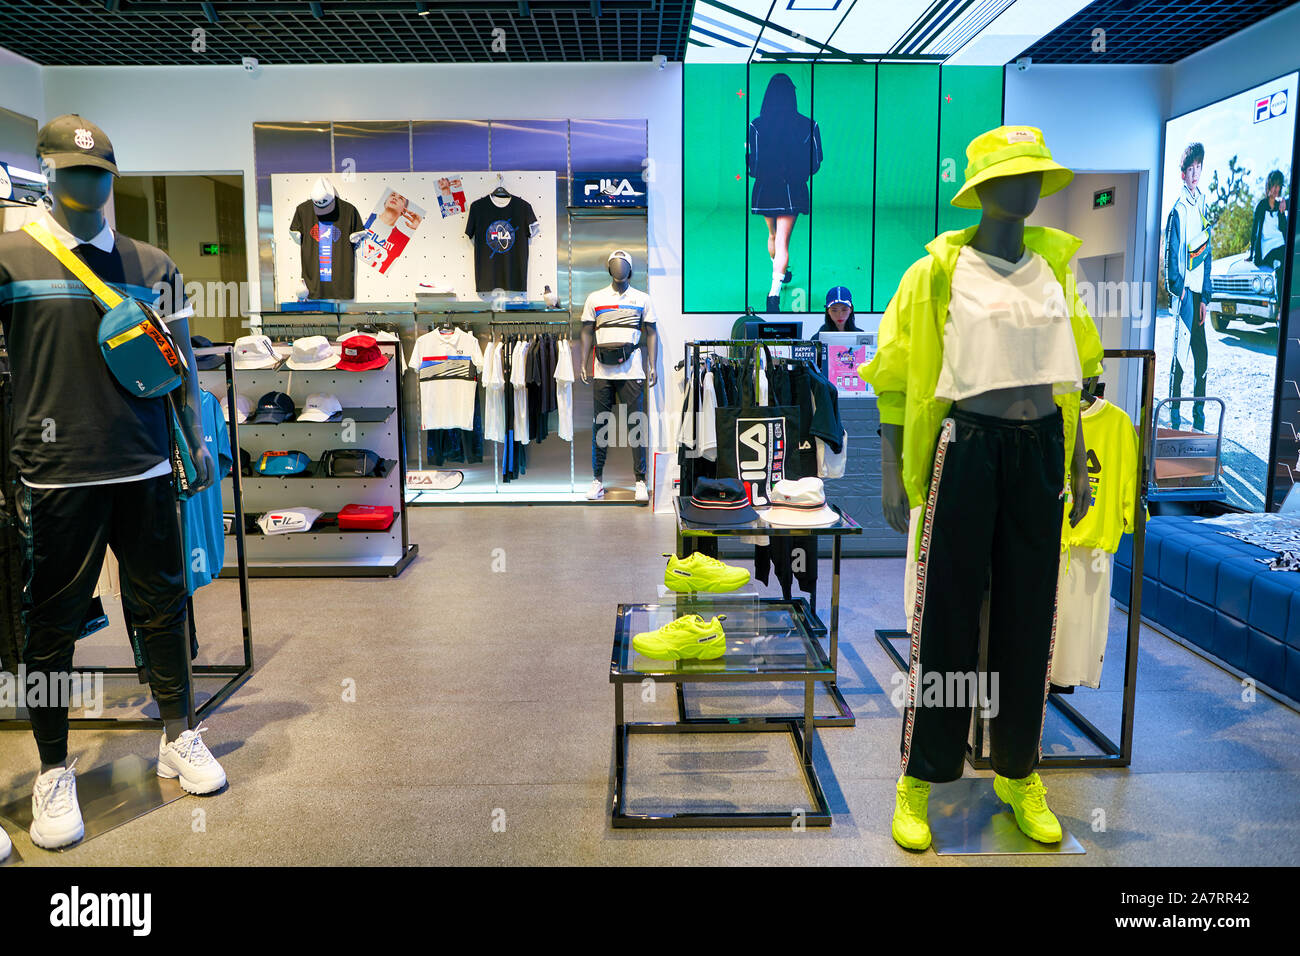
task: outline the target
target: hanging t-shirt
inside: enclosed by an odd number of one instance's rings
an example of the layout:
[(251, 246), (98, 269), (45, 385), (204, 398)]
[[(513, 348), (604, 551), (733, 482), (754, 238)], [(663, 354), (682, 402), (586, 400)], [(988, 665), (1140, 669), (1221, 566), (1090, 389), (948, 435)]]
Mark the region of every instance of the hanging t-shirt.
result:
[(513, 420), (515, 432), (515, 441), (526, 446), (530, 441), (527, 386), (527, 366), (528, 342), (521, 340), (514, 345), (512, 353), (510, 380), (513, 390)]
[(472, 203), (468, 214), (465, 235), (472, 240), (474, 250), (476, 289), (481, 295), (498, 289), (510, 292), (527, 292), (529, 240), (538, 234), (539, 226), (534, 210), (528, 202), (513, 195), (504, 206), (498, 205), (491, 196), (484, 196)]
[(484, 354), (483, 381), (485, 390), (483, 415), (484, 423), (484, 438), (496, 442), (504, 442), (506, 429), (504, 398), (505, 382), (503, 364), (503, 342), (493, 341), (488, 346)]
[(201, 390), (201, 417), (204, 442), (210, 453), (217, 471), (217, 479), (210, 487), (188, 498), (181, 498), (180, 503), (186, 557), (185, 568), (187, 589), (190, 594), (217, 577), (224, 565), (224, 526), (221, 481), (232, 470), (233, 458), (228, 431), (219, 400), (209, 392)]
[(1117, 550), (1122, 534), (1134, 530), (1133, 520), (1137, 493), (1137, 462), (1138, 438), (1132, 421), (1124, 410), (1102, 399), (1098, 399), (1081, 413), (1082, 428), (1087, 451), (1087, 465), (1092, 496), (1089, 510), (1077, 526), (1070, 527), (1067, 513), (1063, 525), (1062, 544), (1101, 549), (1112, 554)]
[(644, 324), (655, 324), (656, 319), (649, 295), (630, 286), (621, 293), (615, 290), (612, 283), (589, 294), (585, 301), (581, 322), (592, 324), (595, 345), (594, 378), (606, 380), (641, 380), (645, 379), (644, 362), (641, 348), (632, 349), (625, 361), (614, 363), (602, 362), (600, 358), (601, 349), (641, 344)]
[(303, 278), (312, 299), (353, 299), (355, 294), (355, 258), (350, 236), (364, 229), (362, 220), (356, 207), (336, 196), (334, 207), (329, 213), (319, 215), (311, 200), (303, 201), (296, 210), (289, 229), (301, 234), (301, 261)]
[(478, 372), (485, 362), (476, 337), (461, 329), (443, 331), (436, 329), (418, 338), (411, 354), (411, 365), (420, 377), (421, 429), (473, 429), (475, 397), (478, 385)]
[(575, 374), (570, 343), (566, 340), (562, 340), (557, 343), (558, 355), (554, 372), (554, 376), (558, 414), (557, 433), (562, 440), (573, 441), (573, 396), (572, 392)]

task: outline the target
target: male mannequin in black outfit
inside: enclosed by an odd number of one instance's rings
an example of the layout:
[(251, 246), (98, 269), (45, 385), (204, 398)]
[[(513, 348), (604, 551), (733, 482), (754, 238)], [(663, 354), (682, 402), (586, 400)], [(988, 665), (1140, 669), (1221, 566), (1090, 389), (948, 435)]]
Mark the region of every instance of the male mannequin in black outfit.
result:
[[(27, 633), (24, 661), (29, 674), (49, 674), (49, 684), (72, 671), (76, 639), (109, 545), (119, 561), (123, 601), (148, 664), (150, 682), (165, 729), (158, 753), (158, 776), (177, 778), (190, 792), (213, 792), (225, 784), (225, 774), (188, 721), (189, 698), (184, 560), (170, 452), (169, 396), (139, 400), (117, 384), (99, 352), (97, 333), (101, 309), (74, 274), (30, 235), (21, 231), (0, 235), (0, 293), (0, 316), (10, 357), (14, 394), (12, 457), (22, 478), (16, 507), (26, 550), (24, 606)], [(154, 294), (188, 369), (195, 369), (181, 279), (174, 264), (162, 251), (112, 231), (104, 214), (117, 172), (111, 144), (104, 132), (75, 114), (54, 119), (38, 134), (38, 154), (50, 180), (52, 209), (37, 221), (104, 281), (142, 299)], [(75, 842), (84, 834), (72, 765), (67, 763), (68, 700), (53, 700), (27, 706), (42, 762), (33, 793), (32, 842), (49, 850)], [(189, 374), (179, 418), (195, 457), (195, 493), (212, 485), (216, 470), (203, 438), (197, 377)]]

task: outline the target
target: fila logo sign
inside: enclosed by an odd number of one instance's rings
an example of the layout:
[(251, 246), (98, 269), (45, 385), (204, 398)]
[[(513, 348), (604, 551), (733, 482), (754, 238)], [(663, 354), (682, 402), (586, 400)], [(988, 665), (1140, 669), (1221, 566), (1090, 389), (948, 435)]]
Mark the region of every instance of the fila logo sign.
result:
[(748, 489), (751, 503), (756, 507), (765, 507), (769, 504), (768, 492), (772, 485), (784, 477), (785, 437), (784, 433), (785, 421), (784, 416), (770, 419), (738, 419), (736, 424), (738, 476)]
[(78, 128), (74, 133), (74, 142), (76, 146), (85, 150), (93, 149), (94, 145), (94, 139), (91, 131), (84, 128)]
[(1288, 99), (1287, 90), (1280, 90), (1271, 95), (1258, 98), (1255, 103), (1254, 114), (1254, 122), (1257, 123), (1283, 115), (1287, 111)]
[(588, 182), (584, 187), (584, 196), (589, 196), (596, 192), (606, 196), (642, 196), (646, 193), (634, 189), (629, 179), (614, 180), (602, 178), (595, 182)]

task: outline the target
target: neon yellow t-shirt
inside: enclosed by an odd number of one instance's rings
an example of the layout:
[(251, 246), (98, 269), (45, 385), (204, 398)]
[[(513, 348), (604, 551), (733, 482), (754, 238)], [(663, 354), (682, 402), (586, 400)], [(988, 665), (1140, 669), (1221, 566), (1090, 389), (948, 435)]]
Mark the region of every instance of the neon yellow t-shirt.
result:
[(1074, 546), (1100, 549), (1114, 553), (1124, 532), (1132, 532), (1137, 489), (1137, 460), (1138, 438), (1131, 420), (1122, 409), (1099, 398), (1088, 408), (1082, 411), (1082, 429), (1087, 449), (1087, 465), (1092, 493), (1092, 500), (1088, 512), (1077, 527), (1070, 528), (1067, 507), (1061, 547)]

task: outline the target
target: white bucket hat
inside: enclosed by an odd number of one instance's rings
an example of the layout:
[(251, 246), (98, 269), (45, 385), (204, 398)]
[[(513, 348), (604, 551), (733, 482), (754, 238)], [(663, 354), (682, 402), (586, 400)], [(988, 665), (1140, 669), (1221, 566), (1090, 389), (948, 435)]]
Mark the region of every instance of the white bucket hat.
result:
[(262, 335), (250, 335), (237, 339), (233, 348), (233, 364), (235, 369), (254, 370), (276, 368), (283, 358), (274, 348), (269, 337)]
[(333, 350), (328, 339), (321, 335), (301, 337), (293, 342), (291, 354), (287, 362), (288, 368), (296, 370), (314, 370), (335, 368), (340, 360), (340, 355)]
[(784, 527), (818, 527), (832, 524), (839, 520), (839, 515), (827, 505), (823, 481), (819, 478), (809, 477), (796, 481), (785, 479), (777, 482), (769, 493), (770, 507), (761, 513), (762, 519), (773, 526)]

